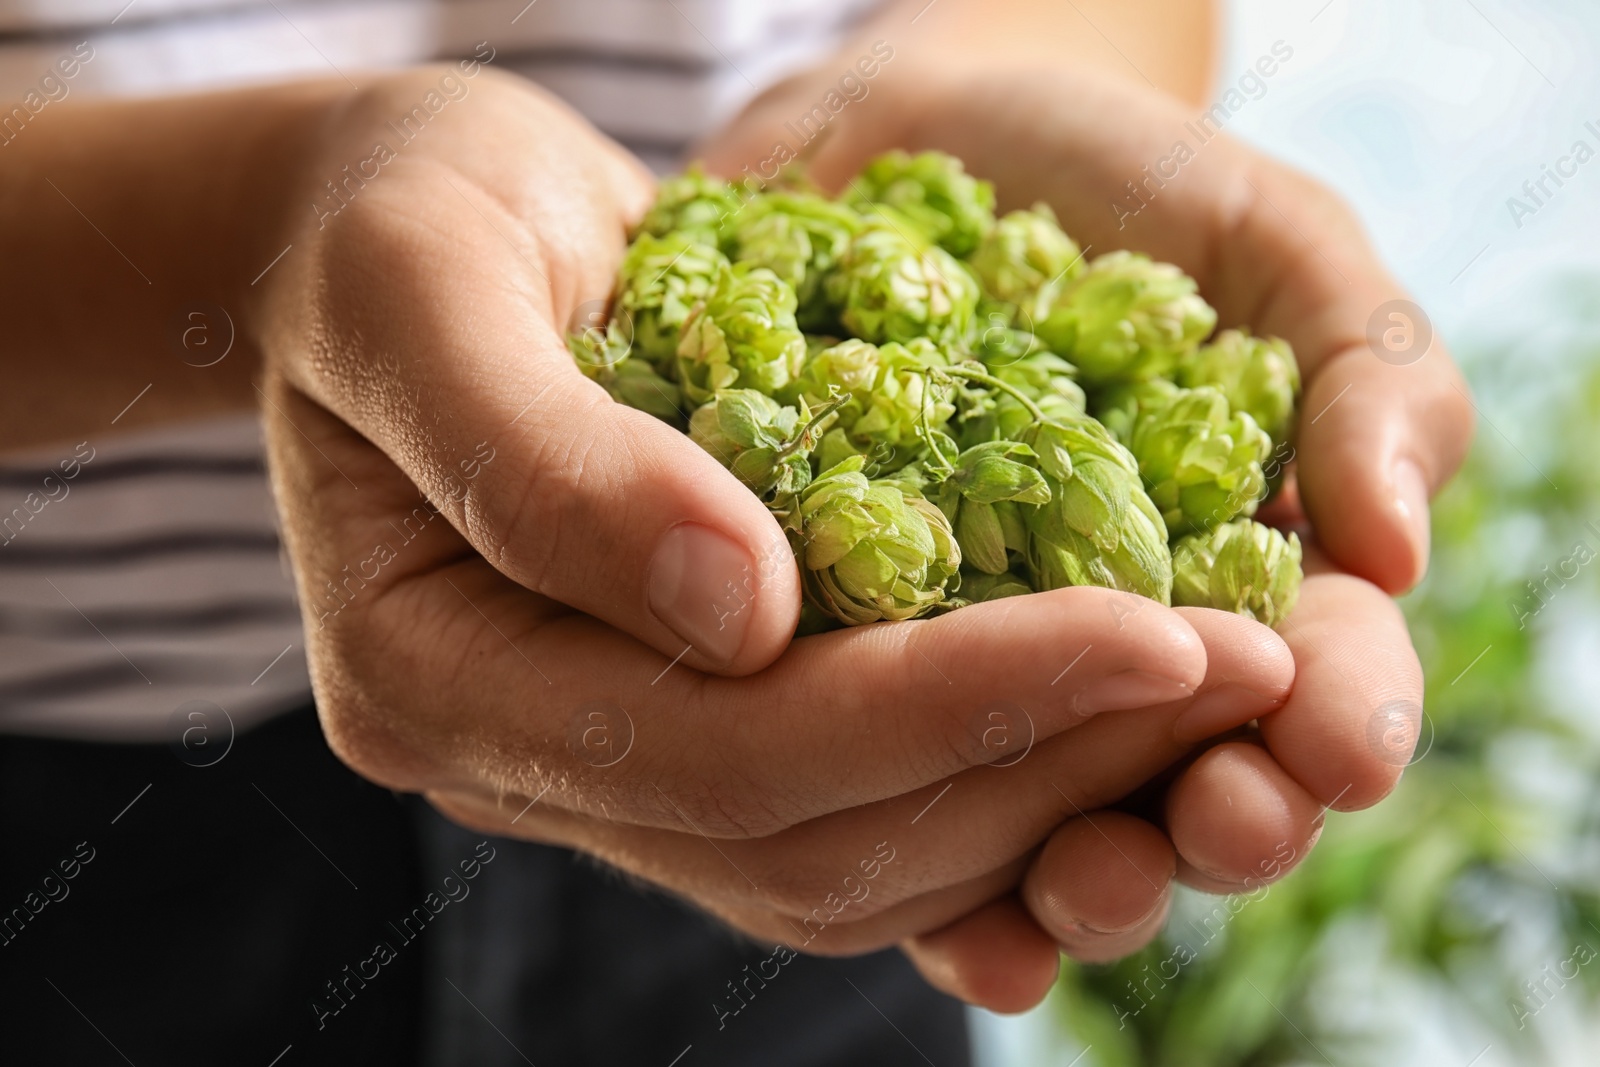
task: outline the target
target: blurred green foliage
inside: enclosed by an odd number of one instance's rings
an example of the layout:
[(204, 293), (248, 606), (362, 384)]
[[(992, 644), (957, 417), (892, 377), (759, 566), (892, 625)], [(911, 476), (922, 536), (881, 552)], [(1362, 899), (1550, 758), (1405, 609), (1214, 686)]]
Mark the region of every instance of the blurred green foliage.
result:
[(1576, 1059), (1559, 1048), (1571, 1019), (1600, 1016), (1600, 720), (1587, 706), (1600, 692), (1600, 329), (1600, 278), (1567, 285), (1549, 329), (1502, 346), (1485, 346), (1463, 359), (1482, 413), (1476, 444), (1462, 473), (1435, 502), (1433, 563), (1427, 581), (1403, 601), (1428, 680), (1421, 752), (1392, 797), (1365, 814), (1331, 815), (1317, 848), (1290, 877), (1244, 897), (1223, 898), (1183, 891), (1163, 937), (1136, 956), (1108, 966), (1065, 965), (1054, 1003), (1083, 1067), (1235, 1067), (1323, 1063), (1339, 1066), (1432, 1062), (1474, 1064), (1594, 1063), (1594, 1030)]

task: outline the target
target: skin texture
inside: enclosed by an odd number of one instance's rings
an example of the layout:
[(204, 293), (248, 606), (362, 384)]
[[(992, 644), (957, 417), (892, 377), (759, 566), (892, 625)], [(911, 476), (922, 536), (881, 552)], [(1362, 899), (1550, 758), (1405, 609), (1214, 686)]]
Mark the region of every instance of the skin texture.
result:
[[(1070, 16), (1024, 3), (1002, 12), (1015, 18), (1005, 64), (979, 48), (962, 5), (937, 5), (814, 153), (818, 175), (835, 183), (883, 146), (942, 147), (975, 162), (1015, 204), (1047, 198), (1085, 243), (1145, 250), (1193, 272), (1225, 320), (1290, 338), (1308, 374), (1308, 411), (1351, 388), (1301, 439), (1300, 480), (1320, 538), (1341, 567), (1311, 578), (1282, 636), (1235, 617), (1081, 588), (789, 643), (799, 595), (787, 547), (763, 507), (680, 433), (611, 401), (573, 368), (561, 336), (588, 303), (602, 298), (651, 185), (636, 163), (545, 94), (486, 69), (332, 219), (309, 206), (453, 68), (279, 89), (167, 101), (53, 108), (0, 178), (0, 211), (15, 242), (0, 300), (18, 332), (17, 384), (0, 396), (6, 447), (105, 430), (111, 414), (156, 378), (118, 428), (262, 402), (286, 543), (300, 586), (314, 686), (330, 744), (357, 771), (487, 830), (575, 847), (669, 888), (753, 936), (833, 954), (900, 944), (935, 986), (1002, 1011), (1030, 1007), (1049, 987), (1061, 949), (1090, 960), (1129, 952), (1155, 934), (1174, 877), (1221, 892), (1285, 873), (1313, 842), (1325, 805), (1349, 811), (1382, 798), (1400, 770), (1368, 744), (1367, 722), (1386, 701), (1420, 701), (1421, 677), (1398, 613), (1383, 593), (1414, 582), (1426, 560), (1424, 504), (1397, 513), (1393, 463), (1406, 457), (1434, 488), (1458, 463), (1470, 423), (1445, 354), (1387, 370), (1358, 347), (1371, 306), (1397, 292), (1336, 200), (1308, 181), (1218, 140), (1122, 232), (1104, 204), (1141, 166), (1166, 152), (1185, 112), (1157, 89), (1198, 100), (1206, 64), (1180, 61), (1209, 22), (1175, 19), (1141, 51), (1113, 5), (1078, 3)], [(717, 657), (687, 643), (652, 607), (656, 546), (684, 524), (716, 530), (742, 560), (738, 647)], [(236, 310), (238, 346), (212, 376), (174, 360), (166, 331), (183, 302), (199, 297)], [(802, 77), (766, 96), (706, 150), (713, 165), (732, 172), (819, 83)], [(1023, 761), (998, 767), (982, 742), (997, 700), (1028, 710), (1034, 742)], [(617, 761), (584, 746), (597, 701), (613, 730), (625, 708), (632, 747)], [(1195, 757), (1200, 734), (1228, 734), (1259, 718), (1260, 728)], [(1160, 800), (1126, 812), (1106, 809), (1153, 788)], [(895, 853), (869, 880), (863, 867), (883, 843)], [(1162, 71), (1158, 89), (1116, 66)], [(101, 151), (129, 162), (106, 182)]]

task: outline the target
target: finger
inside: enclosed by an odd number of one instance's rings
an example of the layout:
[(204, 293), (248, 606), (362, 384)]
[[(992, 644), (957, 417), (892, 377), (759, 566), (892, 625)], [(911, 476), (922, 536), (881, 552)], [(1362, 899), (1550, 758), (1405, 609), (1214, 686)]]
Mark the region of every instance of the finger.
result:
[(1172, 845), (1161, 831), (1147, 822), (1119, 812), (1103, 810), (1070, 820), (1054, 832), (1026, 877), (1020, 894), (1031, 915), (1070, 957), (1088, 962), (1103, 962), (1126, 956), (1150, 941), (1160, 930), (1170, 903), (1176, 858)]
[[(664, 826), (683, 826), (681, 811), (712, 835), (760, 836), (819, 815), (901, 794), (995, 759), (993, 713), (1010, 716), (1009, 728), (1047, 739), (1093, 715), (1185, 696), (1204, 678), (1206, 650), (1184, 616), (1151, 601), (1130, 612), (1121, 593), (1078, 587), (972, 607), (934, 620), (858, 628), (805, 639), (755, 680), (709, 678), (591, 618), (530, 593), (477, 559), (449, 526), (435, 521), (410, 542), (396, 535), (417, 501), (405, 480), (376, 449), (308, 400), (286, 390), (271, 428), (282, 505), (309, 630), (319, 635), (310, 660), (331, 741), (352, 766), (396, 789), (473, 788), (532, 797), (551, 786), (550, 802)], [(632, 743), (601, 759), (581, 745), (595, 704), (607, 709)], [(393, 541), (394, 551), (374, 560), (371, 545)]]
[(300, 291), (317, 294), (313, 307), (290, 309), (272, 344), (293, 384), (373, 442), (418, 485), (479, 552), (513, 581), (625, 630), (664, 654), (701, 669), (744, 675), (769, 663), (787, 643), (798, 615), (799, 584), (784, 535), (759, 500), (686, 436), (659, 420), (617, 403), (579, 372), (563, 340), (582, 304), (603, 305), (626, 242), (625, 222), (645, 189), (602, 141), (531, 90), (511, 99), (487, 94), (482, 106), (507, 112), (490, 128), (509, 131), (488, 153), (480, 126), (444, 128), (425, 157), (403, 156), (314, 236), (315, 250), (296, 260)]
[(1422, 725), (1422, 672), (1400, 611), (1382, 591), (1359, 578), (1333, 573), (1313, 573), (1304, 581), (1299, 603), (1284, 625), (1283, 633), (1297, 664), (1295, 688), (1284, 707), (1260, 719), (1260, 735), (1278, 764), (1320, 804), (1341, 811), (1362, 810), (1391, 792), (1412, 753)]
[(1239, 741), (1220, 744), (1204, 752), (1169, 788), (1165, 807), (1167, 832), (1185, 868), (1195, 876), (1190, 883), (1213, 893), (1256, 889), (1285, 875), (1309, 850), (1323, 826), (1325, 808), (1287, 774), (1261, 744)]
[(1385, 363), (1368, 347), (1352, 348), (1326, 364), (1310, 383), (1302, 409), (1309, 413), (1298, 437), (1298, 481), (1306, 511), (1328, 553), (1345, 568), (1395, 595), (1410, 589), (1427, 570), (1430, 535), (1429, 499), (1459, 467), (1469, 443), (1476, 414), (1463, 381), (1437, 340), (1420, 362), (1395, 367)]
[(1038, 925), (1015, 894), (1008, 894), (935, 931), (905, 940), (901, 948), (929, 984), (955, 998), (1003, 1014), (1023, 1012), (1039, 1004), (1052, 988), (1059, 972), (1059, 950), (1054, 940)]
[[(873, 944), (848, 943), (862, 952), (954, 920), (977, 903), (1015, 885), (1021, 870), (996, 884), (986, 881), (1025, 859), (1063, 822), (1116, 801), (1181, 756), (1184, 749), (1169, 737), (1178, 704), (1099, 717), (1073, 731), (1040, 744), (1012, 766), (981, 767), (911, 793), (827, 815), (761, 838), (713, 840), (673, 799), (671, 809), (681, 817), (676, 831), (629, 825), (549, 806), (543, 799), (465, 791), (428, 795), (443, 811), (484, 831), (576, 847), (716, 910), (743, 915), (756, 908), (804, 925), (808, 917), (831, 921), (816, 908), (851, 899), (844, 923), (872, 923)], [(877, 917), (915, 901), (947, 911), (910, 910), (917, 923), (877, 925)], [(963, 885), (978, 885), (978, 899), (929, 898), (929, 894)], [(1093, 852), (1083, 862), (1105, 864), (1104, 854)]]
[(1244, 202), (1218, 251), (1216, 290), (1231, 295), (1219, 308), (1225, 324), (1249, 325), (1258, 334), (1283, 336), (1294, 348), (1306, 381), (1296, 444), (1299, 489), (1325, 550), (1346, 569), (1395, 594), (1411, 587), (1427, 569), (1429, 535), (1428, 500), (1464, 460), (1476, 417), (1467, 386), (1427, 316), (1387, 272), (1351, 210), (1321, 184), (1277, 164), (1252, 158), (1235, 181), (1250, 183), (1235, 195)]
[(1177, 612), (1195, 628), (1207, 650), (1207, 671), (1205, 681), (1173, 725), (1175, 739), (1186, 745), (1227, 732), (1281, 707), (1288, 697), (1294, 683), (1295, 663), (1290, 649), (1281, 636), (1262, 624), (1229, 612), (1203, 608), (1177, 608)]

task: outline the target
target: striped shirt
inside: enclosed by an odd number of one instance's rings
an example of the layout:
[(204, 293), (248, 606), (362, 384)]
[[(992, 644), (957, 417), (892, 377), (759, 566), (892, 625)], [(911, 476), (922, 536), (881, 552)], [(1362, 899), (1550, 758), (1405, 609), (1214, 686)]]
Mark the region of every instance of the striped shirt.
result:
[[(0, 458), (0, 732), (126, 741), (176, 738), (187, 709), (221, 707), (239, 730), (310, 700), (299, 612), (265, 477), (259, 423), (252, 417), (228, 417), (55, 446)], [(524, 74), (557, 94), (659, 171), (677, 165), (687, 144), (727, 119), (759, 90), (826, 54), (875, 0), (146, 0), (0, 0), (0, 139), (25, 135), (26, 114), (6, 124), (14, 101), (38, 108), (73, 95), (142, 95), (335, 74), (358, 79), (361, 71), (471, 54), (488, 41), (497, 67)], [(51, 73), (66, 56), (75, 70), (70, 78)]]

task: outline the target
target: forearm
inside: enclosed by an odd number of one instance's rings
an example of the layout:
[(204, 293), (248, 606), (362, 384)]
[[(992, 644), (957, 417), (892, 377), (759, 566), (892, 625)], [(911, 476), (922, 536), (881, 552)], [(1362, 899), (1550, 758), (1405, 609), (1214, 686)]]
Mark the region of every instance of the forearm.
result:
[[(45, 110), (0, 149), (0, 228), (7, 252), (0, 262), (0, 322), (5, 323), (5, 388), (0, 391), (0, 451), (66, 438), (80, 438), (129, 427), (250, 406), (258, 357), (248, 329), (255, 280), (288, 243), (293, 199), (305, 192), (282, 178), (313, 152), (321, 113), (343, 84), (305, 83), (259, 90), (143, 101), (75, 102)], [(187, 319), (187, 309), (208, 303), (226, 313)]]
[(1003, 68), (1049, 61), (1068, 62), (1148, 84), (1197, 106), (1208, 99), (1220, 41), (1216, 0), (992, 0), (982, 3), (941, 0), (896, 0), (864, 27), (856, 41), (886, 40), (913, 65), (959, 62)]

